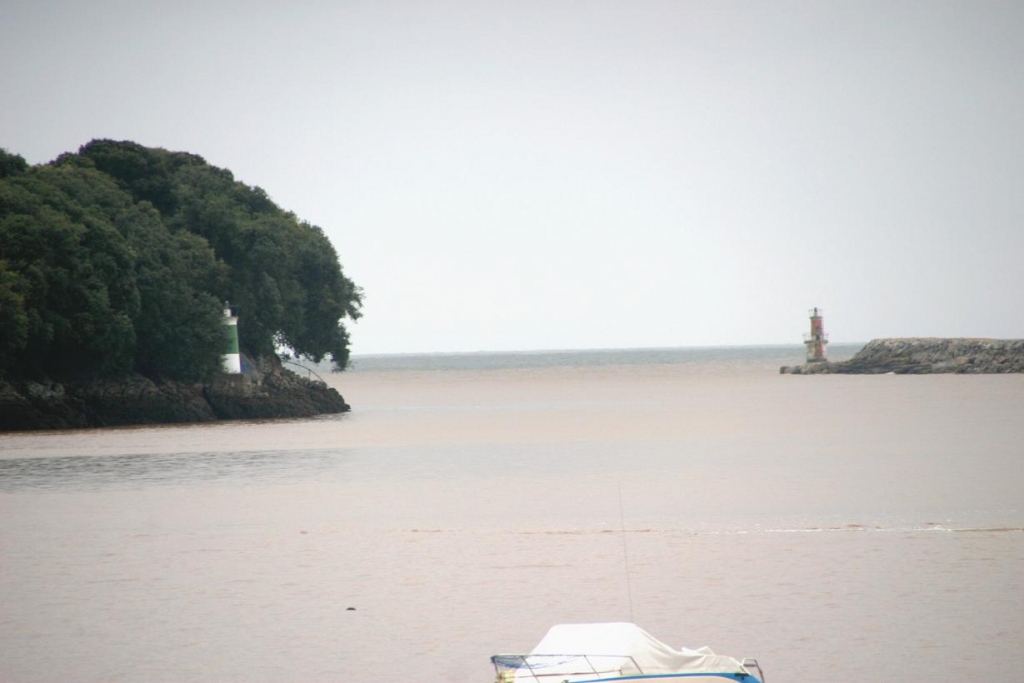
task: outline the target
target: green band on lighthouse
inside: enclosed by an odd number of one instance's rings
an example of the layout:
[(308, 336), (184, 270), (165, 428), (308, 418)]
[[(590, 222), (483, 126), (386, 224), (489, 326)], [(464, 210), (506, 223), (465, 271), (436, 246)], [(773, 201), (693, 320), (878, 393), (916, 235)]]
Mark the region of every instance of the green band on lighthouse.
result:
[(227, 344), (224, 353), (232, 354), (236, 354), (240, 353), (237, 329), (237, 325), (230, 325), (225, 325), (226, 330)]
[(224, 372), (231, 374), (239, 374), (241, 371), (241, 361), (238, 334), (237, 331), (237, 317), (232, 316), (229, 304), (225, 302), (224, 316), (223, 322), (226, 328), (226, 349), (223, 353), (222, 363)]

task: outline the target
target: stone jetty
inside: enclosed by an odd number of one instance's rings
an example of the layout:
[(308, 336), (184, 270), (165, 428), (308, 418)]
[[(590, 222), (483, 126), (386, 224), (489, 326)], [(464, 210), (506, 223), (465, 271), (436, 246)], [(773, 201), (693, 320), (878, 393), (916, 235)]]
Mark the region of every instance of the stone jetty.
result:
[(1024, 340), (1006, 340), (975, 338), (888, 338), (873, 340), (848, 360), (836, 362), (821, 362), (781, 367), (780, 372), (784, 374), (926, 374), (945, 373), (976, 374), (1024, 372)]

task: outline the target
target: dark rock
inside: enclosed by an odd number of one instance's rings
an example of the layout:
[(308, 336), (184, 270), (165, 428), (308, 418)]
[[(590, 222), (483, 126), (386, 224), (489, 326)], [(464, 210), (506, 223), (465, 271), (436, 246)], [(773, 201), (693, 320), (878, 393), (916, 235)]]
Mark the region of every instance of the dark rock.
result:
[(281, 367), (262, 363), (259, 371), (240, 375), (222, 375), (204, 388), (204, 396), (218, 419), (241, 419), (287, 417), (305, 417), (319, 414), (344, 412), (351, 409), (339, 393), (322, 382), (301, 377)]
[(248, 373), (237, 375), (220, 375), (206, 385), (176, 382), (156, 382), (137, 375), (115, 380), (95, 379), (76, 383), (0, 382), (0, 430), (34, 430), (167, 423), (206, 422), (220, 419), (293, 418), (348, 411), (350, 407), (338, 392), (323, 382), (301, 377), (283, 368), (278, 359), (257, 359)]
[(59, 429), (89, 426), (83, 412), (84, 406), (80, 400), (67, 394), (62, 385), (31, 382), (10, 383), (0, 381), (0, 430), (29, 429)]
[(138, 375), (121, 380), (95, 380), (76, 387), (73, 391), (82, 402), (89, 426), (106, 426), (159, 423), (202, 422), (215, 419), (214, 411), (204, 399), (201, 385), (172, 382), (158, 384)]

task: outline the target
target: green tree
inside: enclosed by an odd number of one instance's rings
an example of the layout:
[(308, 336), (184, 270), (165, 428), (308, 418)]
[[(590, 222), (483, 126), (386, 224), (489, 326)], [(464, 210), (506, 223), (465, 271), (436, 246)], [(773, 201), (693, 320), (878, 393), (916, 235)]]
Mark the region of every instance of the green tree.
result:
[(349, 358), (349, 339), (344, 320), (356, 320), (360, 316), (362, 292), (344, 274), (334, 249), (320, 228), (301, 221), (276, 206), (262, 189), (237, 182), (229, 171), (211, 166), (196, 155), (146, 148), (133, 143), (104, 140), (90, 142), (79, 151), (81, 156), (112, 177), (138, 201), (149, 200), (161, 213), (164, 223), (175, 233), (189, 232), (205, 239), (226, 267), (225, 276), (210, 286), (213, 294), (231, 304), (239, 318), (239, 340), (244, 351), (258, 355), (270, 354), (282, 346), (317, 361), (330, 354), (338, 368), (344, 368)]
[(24, 173), (27, 169), (28, 165), (25, 159), (19, 155), (9, 153), (4, 149), (0, 147), (0, 179)]
[[(19, 274), (18, 291), (23, 300), (28, 318), (28, 337), (17, 358), (20, 371), (27, 373), (74, 374), (80, 372), (114, 374), (131, 370), (136, 335), (131, 321), (139, 306), (131, 251), (109, 219), (117, 201), (118, 189), (99, 173), (83, 169), (45, 166), (0, 181), (0, 249), (10, 269)], [(121, 206), (129, 205), (123, 196)]]
[(0, 372), (45, 376), (112, 375), (134, 371), (156, 378), (202, 380), (218, 370), (225, 344), (221, 303), (229, 299), (240, 318), (239, 332), (242, 349), (252, 354), (270, 354), (282, 346), (318, 361), (329, 354), (340, 368), (347, 364), (349, 343), (344, 321), (360, 315), (361, 291), (343, 274), (334, 249), (321, 230), (278, 208), (262, 190), (235, 181), (230, 171), (215, 168), (196, 155), (146, 148), (134, 143), (99, 140), (48, 164), (29, 168), (21, 157), (0, 151)]
[(220, 368), (224, 342), (221, 303), (209, 291), (224, 275), (224, 265), (216, 261), (213, 252), (202, 238), (186, 233), (172, 234), (162, 223), (159, 214), (149, 202), (140, 202), (119, 216), (116, 224), (136, 255), (135, 266), (140, 308), (134, 321), (138, 336), (134, 368), (145, 376), (191, 380), (201, 380), (209, 377)]
[(0, 328), (3, 332), (0, 336), (0, 375), (14, 368), (16, 358), (25, 349), (29, 336), (29, 317), (25, 307), (24, 291), (27, 286), (23, 276), (9, 267), (6, 260), (0, 260)]

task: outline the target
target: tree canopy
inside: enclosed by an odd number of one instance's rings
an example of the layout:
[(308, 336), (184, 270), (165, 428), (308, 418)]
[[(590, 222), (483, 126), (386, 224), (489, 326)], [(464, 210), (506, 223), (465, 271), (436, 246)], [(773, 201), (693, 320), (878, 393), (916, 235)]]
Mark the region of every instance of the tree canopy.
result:
[(263, 190), (236, 181), (230, 171), (211, 166), (197, 155), (144, 147), (132, 142), (93, 140), (74, 154), (65, 154), (49, 164), (30, 166), (18, 155), (0, 152), (0, 372), (20, 376), (113, 375), (136, 372), (155, 378), (194, 380), (207, 378), (218, 370), (224, 349), (223, 306), (227, 300), (238, 317), (242, 352), (265, 356), (284, 346), (317, 362), (330, 355), (339, 370), (347, 364), (350, 344), (345, 322), (360, 316), (361, 291), (344, 275), (334, 248), (322, 230), (279, 208)]

